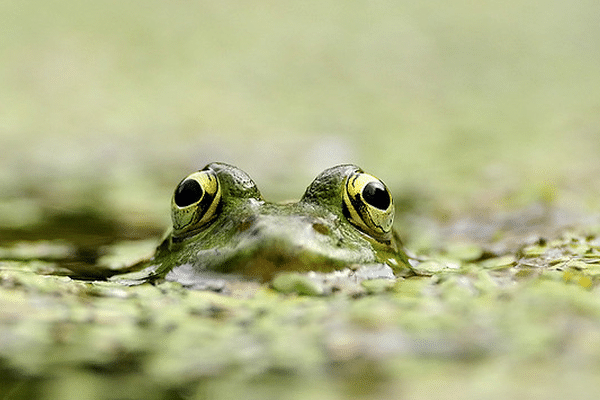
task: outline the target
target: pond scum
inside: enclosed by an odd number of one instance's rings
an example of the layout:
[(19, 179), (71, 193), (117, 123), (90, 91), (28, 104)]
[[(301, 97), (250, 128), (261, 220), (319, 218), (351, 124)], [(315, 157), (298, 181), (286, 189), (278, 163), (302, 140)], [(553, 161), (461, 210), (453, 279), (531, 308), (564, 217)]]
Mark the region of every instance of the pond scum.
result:
[(554, 238), (535, 238), (515, 251), (492, 252), (479, 245), (467, 243), (449, 245), (415, 262), (416, 276), (396, 279), (352, 280), (351, 275), (333, 282), (299, 274), (282, 275), (267, 285), (249, 285), (226, 294), (186, 289), (175, 283), (129, 286), (105, 280), (78, 280), (64, 275), (59, 259), (68, 253), (61, 244), (48, 243), (2, 249), (0, 265), (0, 399), (323, 399), (572, 398), (595, 398), (600, 389), (600, 239), (594, 229), (586, 231), (566, 231)]

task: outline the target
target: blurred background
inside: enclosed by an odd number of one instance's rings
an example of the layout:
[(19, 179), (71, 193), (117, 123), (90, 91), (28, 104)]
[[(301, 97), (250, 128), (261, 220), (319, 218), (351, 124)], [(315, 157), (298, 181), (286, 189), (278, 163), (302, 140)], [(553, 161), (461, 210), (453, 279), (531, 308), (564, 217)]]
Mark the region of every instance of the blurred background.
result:
[(61, 228), (47, 225), (67, 215), (94, 216), (93, 222), (77, 224), (80, 231), (108, 226), (106, 234), (134, 238), (158, 235), (169, 225), (169, 197), (180, 178), (212, 161), (224, 161), (242, 168), (254, 178), (265, 197), (273, 201), (298, 198), (317, 173), (337, 163), (352, 162), (384, 180), (394, 192), (405, 237), (415, 237), (410, 227), (419, 215), (444, 223), (465, 217), (475, 220), (540, 204), (586, 214), (598, 211), (600, 188), (600, 3), (594, 0), (557, 1), (512, 0), (481, 2), (466, 1), (326, 0), (296, 2), (223, 0), (217, 1), (54, 1), (0, 2), (0, 227), (5, 241), (36, 230), (41, 237), (61, 233)]

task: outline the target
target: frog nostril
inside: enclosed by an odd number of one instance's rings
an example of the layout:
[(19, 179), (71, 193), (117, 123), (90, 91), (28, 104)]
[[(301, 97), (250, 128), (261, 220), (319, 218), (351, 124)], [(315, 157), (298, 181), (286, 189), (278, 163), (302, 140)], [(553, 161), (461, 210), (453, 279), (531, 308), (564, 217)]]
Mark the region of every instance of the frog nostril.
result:
[(249, 232), (250, 237), (251, 236), (255, 236), (253, 237), (259, 236), (261, 232), (261, 228), (259, 227), (257, 227), (253, 229)]
[(312, 226), (315, 231), (321, 234), (326, 235), (330, 233), (329, 227), (326, 225), (322, 223), (313, 223)]
[[(237, 227), (238, 232), (244, 232), (248, 230), (255, 225), (256, 219), (255, 217), (248, 217), (239, 222), (239, 223)], [(255, 231), (256, 229), (255, 227), (255, 230), (249, 233), (253, 235), (257, 234), (256, 233)]]

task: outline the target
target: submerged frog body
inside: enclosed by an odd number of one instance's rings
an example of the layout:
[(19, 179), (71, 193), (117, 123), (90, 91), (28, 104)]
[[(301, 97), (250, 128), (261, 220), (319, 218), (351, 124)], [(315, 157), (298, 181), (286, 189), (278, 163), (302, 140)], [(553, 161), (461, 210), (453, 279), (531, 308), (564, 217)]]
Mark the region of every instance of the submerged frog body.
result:
[(359, 266), (385, 264), (397, 273), (407, 271), (408, 263), (398, 238), (392, 228), (394, 209), (392, 196), (384, 183), (353, 165), (340, 165), (326, 170), (316, 177), (298, 202), (278, 204), (265, 201), (251, 178), (241, 170), (225, 163), (211, 163), (201, 170), (193, 173), (181, 181), (174, 192), (171, 203), (173, 228), (150, 261), (152, 276), (192, 285), (203, 278), (232, 274), (263, 280), (268, 280), (280, 271), (319, 271), (324, 272)]

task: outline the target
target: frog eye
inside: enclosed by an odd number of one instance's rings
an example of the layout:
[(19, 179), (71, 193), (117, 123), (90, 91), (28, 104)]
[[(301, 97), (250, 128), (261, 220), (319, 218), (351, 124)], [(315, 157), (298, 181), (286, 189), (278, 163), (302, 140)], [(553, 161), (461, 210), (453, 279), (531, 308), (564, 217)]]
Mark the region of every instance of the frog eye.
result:
[(221, 190), (218, 178), (212, 169), (205, 169), (205, 170), (194, 172), (181, 181), (175, 190), (172, 198), (171, 205), (172, 210), (171, 214), (174, 231), (177, 233), (187, 232), (198, 228), (211, 221), (217, 214), (217, 210), (221, 197)]
[(382, 181), (371, 175), (359, 171), (352, 174), (347, 178), (343, 192), (343, 210), (346, 217), (350, 222), (366, 233), (378, 239), (385, 239), (391, 231), (394, 217), (394, 209), (392, 197), (390, 192)]

